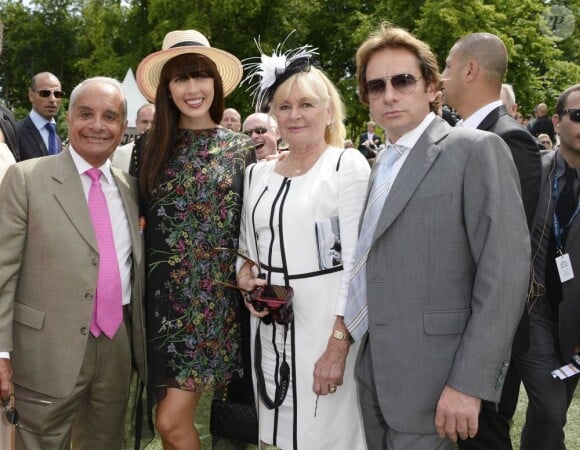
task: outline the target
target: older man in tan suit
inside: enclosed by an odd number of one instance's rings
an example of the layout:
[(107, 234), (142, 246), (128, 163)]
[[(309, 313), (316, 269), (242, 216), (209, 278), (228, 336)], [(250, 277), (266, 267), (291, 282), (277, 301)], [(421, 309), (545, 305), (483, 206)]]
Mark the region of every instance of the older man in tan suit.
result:
[(71, 147), (58, 155), (23, 162), (8, 169), (0, 191), (0, 350), (11, 353), (0, 355), (0, 395), (6, 399), (13, 388), (20, 419), (17, 428), (16, 448), (49, 450), (70, 448), (89, 449), (121, 449), (131, 370), (134, 360), (141, 375), (145, 375), (145, 348), (142, 294), (144, 280), (142, 239), (139, 233), (136, 182), (132, 177), (110, 167), (109, 157), (119, 143), (126, 125), (126, 101), (119, 83), (111, 78), (98, 77), (83, 81), (71, 94), (68, 121)]

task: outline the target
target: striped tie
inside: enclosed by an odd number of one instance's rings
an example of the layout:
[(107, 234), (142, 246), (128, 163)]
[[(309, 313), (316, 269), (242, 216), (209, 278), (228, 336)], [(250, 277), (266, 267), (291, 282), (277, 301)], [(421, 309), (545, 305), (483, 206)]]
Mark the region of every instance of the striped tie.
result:
[(368, 196), (367, 204), (360, 231), (353, 269), (350, 276), (347, 303), (344, 317), (345, 323), (351, 335), (356, 340), (360, 340), (368, 328), (368, 317), (366, 295), (366, 261), (368, 256), (378, 220), (382, 211), (392, 183), (392, 169), (395, 163), (404, 153), (409, 148), (404, 146), (389, 144), (380, 156), (376, 164), (376, 174)]

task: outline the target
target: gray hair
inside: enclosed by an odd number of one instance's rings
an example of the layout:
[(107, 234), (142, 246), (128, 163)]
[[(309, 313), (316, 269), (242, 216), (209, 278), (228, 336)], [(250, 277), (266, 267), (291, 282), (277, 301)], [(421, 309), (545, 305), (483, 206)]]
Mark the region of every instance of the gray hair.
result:
[(127, 120), (127, 100), (125, 95), (122, 89), (121, 83), (117, 80), (110, 77), (99, 76), (90, 78), (84, 80), (75, 87), (72, 92), (70, 96), (69, 107), (68, 106), (69, 111), (73, 109), (77, 100), (77, 98), (83, 89), (89, 84), (97, 82), (107, 84), (114, 87), (120, 93), (123, 100), (122, 104), (123, 108), (123, 120)]
[(501, 89), (507, 96), (509, 100), (512, 105), (516, 103), (516, 98), (514, 90), (512, 85), (510, 84), (505, 83), (501, 85)]

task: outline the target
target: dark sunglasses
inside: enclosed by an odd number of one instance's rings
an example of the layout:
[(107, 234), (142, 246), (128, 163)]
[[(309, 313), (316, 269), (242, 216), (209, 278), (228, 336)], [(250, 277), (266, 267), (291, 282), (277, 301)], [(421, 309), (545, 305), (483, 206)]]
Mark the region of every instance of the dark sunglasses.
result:
[(5, 411), (6, 420), (7, 420), (9, 424), (15, 426), (17, 425), (19, 420), (19, 416), (17, 411), (14, 407), (10, 406), (10, 403), (12, 396), (11, 394), (8, 398), (4, 399), (2, 399), (2, 407)]
[(383, 95), (386, 89), (386, 84), (390, 79), (391, 86), (397, 91), (404, 94), (412, 93), (415, 90), (417, 83), (421, 78), (416, 78), (413, 74), (404, 73), (402, 74), (398, 74), (391, 77), (387, 77), (369, 80), (365, 85), (366, 94), (371, 99), (376, 99)]
[(250, 137), (251, 137), (254, 132), (259, 135), (265, 134), (268, 130), (267, 128), (262, 126), (259, 126), (252, 129), (246, 130), (243, 131), (243, 133)]
[(61, 98), (64, 96), (64, 92), (59, 90), (53, 90), (55, 91), (47, 90), (39, 90), (33, 92), (37, 92), (40, 97), (46, 98), (53, 94), (55, 98)]
[(576, 122), (580, 122), (580, 109), (578, 108), (573, 108), (575, 109), (570, 109), (564, 110), (562, 114), (566, 114), (566, 112), (569, 116), (571, 121)]

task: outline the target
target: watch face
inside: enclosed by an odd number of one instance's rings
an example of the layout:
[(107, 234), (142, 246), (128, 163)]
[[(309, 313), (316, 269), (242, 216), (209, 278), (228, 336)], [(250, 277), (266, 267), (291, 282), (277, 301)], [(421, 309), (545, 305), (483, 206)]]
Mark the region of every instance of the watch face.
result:
[(346, 334), (339, 330), (335, 330), (334, 333), (334, 337), (339, 340), (345, 340), (347, 339)]

